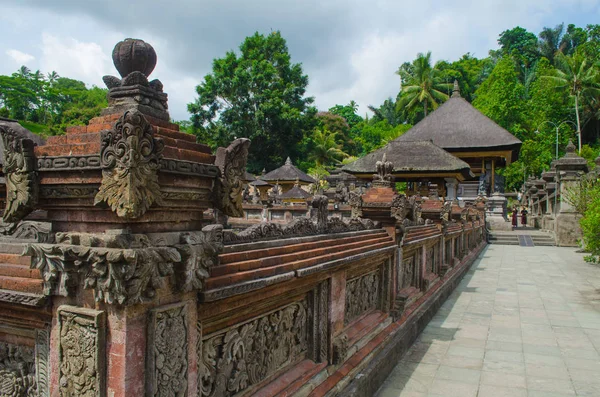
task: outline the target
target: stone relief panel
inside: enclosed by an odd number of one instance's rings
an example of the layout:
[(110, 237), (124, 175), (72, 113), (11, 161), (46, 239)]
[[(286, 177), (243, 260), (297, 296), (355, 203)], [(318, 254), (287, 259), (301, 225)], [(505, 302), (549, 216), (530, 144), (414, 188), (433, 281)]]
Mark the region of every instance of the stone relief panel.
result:
[(380, 301), (381, 295), (380, 291), (381, 281), (381, 270), (379, 269), (364, 275), (347, 281), (346, 288), (346, 296), (344, 322), (345, 326), (349, 324), (366, 312), (380, 308)]
[(217, 181), (215, 196), (215, 206), (226, 215), (236, 217), (243, 217), (242, 198), (242, 194), (250, 140), (246, 138), (238, 138), (226, 148), (220, 148), (217, 150), (215, 163), (220, 169), (221, 173)]
[(308, 350), (308, 305), (306, 299), (288, 305), (247, 322), (202, 338), (202, 343), (198, 345), (199, 364), (198, 395), (208, 397), (224, 397), (236, 395), (259, 383), (281, 369), (303, 358)]
[(188, 355), (188, 333), (187, 304), (175, 304), (151, 310), (148, 328), (148, 336), (147, 369), (146, 376), (148, 396), (173, 397), (185, 396), (187, 391)]
[(89, 309), (63, 305), (58, 310), (59, 334), (59, 386), (60, 396), (69, 396), (100, 397), (105, 395), (105, 382), (106, 378), (105, 367), (105, 312)]
[(0, 341), (0, 396), (13, 397), (38, 397), (38, 386), (36, 378), (35, 357), (35, 349), (32, 347), (17, 345)]
[(426, 249), (426, 268), (427, 272), (432, 273), (436, 273), (436, 263), (435, 259), (436, 259), (435, 247), (430, 247)]
[(40, 329), (31, 332), (31, 337), (35, 339), (35, 347), (19, 345), (6, 342), (0, 342), (0, 397), (49, 397), (48, 379), (49, 375), (48, 367), (49, 351), (49, 331)]

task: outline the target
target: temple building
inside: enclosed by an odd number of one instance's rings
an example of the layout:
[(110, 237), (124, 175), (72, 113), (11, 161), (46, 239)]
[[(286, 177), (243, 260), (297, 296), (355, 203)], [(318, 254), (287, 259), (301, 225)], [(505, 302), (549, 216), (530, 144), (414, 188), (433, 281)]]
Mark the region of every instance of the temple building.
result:
[(273, 185), (279, 184), (282, 189), (282, 194), (293, 188), (297, 181), (301, 186), (316, 183), (314, 179), (295, 166), (293, 164), (290, 158), (288, 157), (284, 165), (261, 176), (260, 179)]
[(469, 165), (464, 161), (454, 156), (428, 140), (412, 141), (396, 139), (385, 146), (343, 167), (344, 171), (352, 174), (361, 179), (372, 179), (377, 169), (377, 162), (382, 160), (384, 156), (394, 165), (392, 175), (396, 182), (408, 182), (408, 195), (419, 194), (425, 197), (429, 195), (430, 186), (437, 185), (437, 195), (445, 197), (444, 180), (454, 180), (462, 182), (473, 178)]
[(375, 172), (376, 162), (381, 159), (384, 153), (394, 165), (393, 175), (396, 182), (408, 182), (408, 194), (430, 195), (432, 189), (437, 191), (438, 195), (445, 198), (471, 202), (480, 194), (490, 196), (496, 192), (502, 193), (504, 189), (504, 180), (496, 171), (517, 160), (521, 142), (509, 132), (481, 113), (461, 96), (458, 84), (455, 80), (453, 94), (446, 102), (405, 133), (382, 148), (344, 167), (343, 170), (353, 174), (360, 178), (369, 179), (371, 174)]
[(490, 196), (495, 192), (504, 192), (504, 179), (497, 174), (497, 170), (504, 167), (517, 160), (521, 145), (521, 141), (476, 109), (467, 101), (461, 97), (458, 82), (455, 81), (452, 95), (447, 101), (395, 141), (416, 141), (429, 140), (435, 144), (468, 164), (474, 177), (467, 178), (463, 181), (457, 178), (445, 177), (447, 196), (452, 199), (456, 190), (456, 198), (468, 200), (472, 199), (480, 193)]

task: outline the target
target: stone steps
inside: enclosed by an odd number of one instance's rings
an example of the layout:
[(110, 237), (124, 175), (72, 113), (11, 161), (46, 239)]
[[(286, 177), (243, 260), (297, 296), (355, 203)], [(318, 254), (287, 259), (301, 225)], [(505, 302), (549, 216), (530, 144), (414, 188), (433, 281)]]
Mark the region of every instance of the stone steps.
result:
[[(515, 233), (491, 233), (489, 236), (489, 241), (491, 244), (506, 245), (520, 245), (519, 240), (519, 234)], [(529, 234), (535, 246), (556, 246), (555, 241), (553, 237), (549, 235), (535, 234)]]

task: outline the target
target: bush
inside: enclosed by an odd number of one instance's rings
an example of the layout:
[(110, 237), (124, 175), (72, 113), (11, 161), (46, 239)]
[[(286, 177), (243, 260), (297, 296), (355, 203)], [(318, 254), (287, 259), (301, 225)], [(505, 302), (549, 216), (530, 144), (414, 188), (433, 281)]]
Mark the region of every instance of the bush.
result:
[(591, 195), (592, 199), (586, 210), (583, 214), (583, 217), (580, 222), (582, 228), (585, 247), (590, 253), (590, 255), (584, 258), (587, 262), (598, 263), (600, 259), (600, 186), (597, 184), (594, 188)]

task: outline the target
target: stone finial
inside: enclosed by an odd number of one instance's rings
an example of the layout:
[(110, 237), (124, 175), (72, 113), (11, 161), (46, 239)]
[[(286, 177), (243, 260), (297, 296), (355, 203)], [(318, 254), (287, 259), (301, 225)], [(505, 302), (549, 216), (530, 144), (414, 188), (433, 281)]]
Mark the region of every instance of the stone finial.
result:
[(147, 78), (152, 72), (156, 66), (157, 58), (155, 50), (150, 44), (138, 39), (127, 38), (116, 44), (113, 50), (112, 56), (114, 64), (119, 73), (123, 78), (133, 72), (142, 72)]
[(571, 139), (569, 142), (566, 148), (566, 155), (570, 157), (575, 156), (576, 154), (576, 148)]
[(393, 167), (393, 163), (387, 161), (387, 156), (385, 152), (381, 161), (376, 161), (376, 166), (377, 174), (374, 175), (374, 185), (380, 185), (391, 186)]
[(288, 156), (285, 162), (285, 165), (293, 165), (291, 160), (289, 156)]
[(455, 78), (454, 83), (453, 92), (451, 98), (461, 97), (461, 95), (458, 81)]

